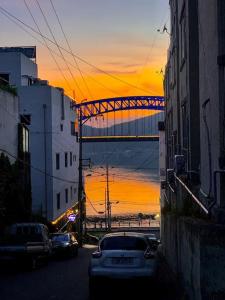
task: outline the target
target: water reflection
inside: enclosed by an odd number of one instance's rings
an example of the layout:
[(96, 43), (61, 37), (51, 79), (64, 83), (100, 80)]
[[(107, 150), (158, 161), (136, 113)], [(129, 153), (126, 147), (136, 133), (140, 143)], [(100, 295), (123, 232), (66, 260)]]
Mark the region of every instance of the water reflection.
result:
[[(137, 171), (131, 169), (119, 168), (109, 168), (109, 175), (110, 201), (113, 202), (112, 209), (112, 215), (124, 214), (149, 213), (159, 213), (159, 183), (157, 174)], [(97, 215), (97, 212), (104, 212), (105, 208), (105, 199), (106, 177), (106, 169), (97, 167), (92, 170), (92, 172), (86, 171), (86, 175), (90, 175), (85, 177), (85, 188), (88, 199), (87, 200), (87, 215)]]

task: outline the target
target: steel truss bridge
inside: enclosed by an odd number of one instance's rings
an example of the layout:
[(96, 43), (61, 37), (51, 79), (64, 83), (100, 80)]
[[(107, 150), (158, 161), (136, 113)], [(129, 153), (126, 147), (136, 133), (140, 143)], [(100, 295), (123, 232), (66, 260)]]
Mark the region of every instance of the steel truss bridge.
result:
[[(136, 110), (141, 110), (164, 111), (165, 105), (164, 97), (160, 96), (131, 96), (127, 97), (120, 97), (104, 99), (82, 102), (75, 105), (75, 109), (77, 110), (80, 120), (83, 123), (94, 117), (113, 112), (121, 111)], [(82, 137), (83, 142), (102, 142), (109, 141), (113, 142), (122, 141), (154, 141), (158, 140), (158, 136), (136, 136), (100, 136)]]

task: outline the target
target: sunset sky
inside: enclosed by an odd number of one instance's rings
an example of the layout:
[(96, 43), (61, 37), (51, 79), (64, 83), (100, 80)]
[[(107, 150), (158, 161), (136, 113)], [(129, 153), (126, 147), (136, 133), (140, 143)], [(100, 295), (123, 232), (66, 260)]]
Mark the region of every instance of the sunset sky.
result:
[[(164, 68), (169, 40), (169, 35), (159, 33), (156, 29), (162, 29), (165, 23), (169, 28), (169, 7), (168, 0), (52, 0), (64, 30), (74, 53), (98, 68), (93, 68), (78, 60), (74, 61), (73, 57), (67, 53), (63, 52), (70, 68), (70, 73), (56, 46), (48, 42), (49, 46), (59, 55), (55, 57), (61, 69), (60, 73), (47, 48), (41, 44), (1, 14), (0, 19), (1, 37), (1, 46), (18, 46), (37, 45), (37, 60), (40, 78), (49, 80), (50, 84), (64, 87), (67, 93), (71, 95), (75, 94), (76, 100), (89, 99), (99, 99), (117, 96), (146, 95), (162, 95), (162, 81), (163, 77), (159, 70)], [(36, 26), (25, 5), (24, 0), (0, 0), (0, 5), (9, 12), (37, 30)], [(68, 50), (67, 45), (52, 7), (50, 0), (38, 0), (58, 43)], [(26, 0), (31, 11), (43, 34), (53, 39), (44, 20), (36, 0)], [(120, 79), (117, 80), (101, 72), (102, 70)], [(77, 62), (85, 80), (83, 80), (76, 66)], [(42, 40), (37, 34), (30, 32), (38, 38)], [(68, 80), (64, 80), (63, 75)], [(124, 81), (132, 85), (127, 85)]]

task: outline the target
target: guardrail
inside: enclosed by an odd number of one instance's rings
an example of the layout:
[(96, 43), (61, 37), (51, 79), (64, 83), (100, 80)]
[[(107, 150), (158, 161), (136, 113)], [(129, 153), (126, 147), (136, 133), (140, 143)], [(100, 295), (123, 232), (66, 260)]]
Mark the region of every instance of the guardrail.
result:
[[(111, 224), (111, 228), (113, 229), (128, 228), (132, 229), (133, 228), (146, 228), (146, 229), (154, 227), (160, 227), (160, 221), (158, 220), (143, 220), (137, 221), (131, 220), (133, 221), (113, 221)], [(86, 228), (89, 229), (106, 229), (105, 222), (87, 222), (86, 224)]]

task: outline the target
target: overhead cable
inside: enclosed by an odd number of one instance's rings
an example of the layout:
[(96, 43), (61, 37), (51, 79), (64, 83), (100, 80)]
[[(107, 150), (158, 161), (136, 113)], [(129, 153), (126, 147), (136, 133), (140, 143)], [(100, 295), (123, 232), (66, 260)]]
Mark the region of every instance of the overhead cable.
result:
[(51, 49), (48, 45), (45, 38), (42, 35), (42, 33), (38, 24), (34, 17), (34, 16), (31, 11), (26, 1), (27, 0), (24, 0), (24, 3), (31, 17), (37, 28), (37, 29), (39, 32), (42, 38), (45, 45), (49, 51), (50, 54), (60, 73), (64, 79), (66, 83), (70, 90), (73, 90), (63, 72), (54, 55)]
[[(50, 2), (54, 12), (59, 24), (64, 37), (71, 54), (73, 54), (73, 52), (68, 39), (66, 35), (61, 22), (58, 14), (52, 0), (50, 0)], [(82, 70), (80, 68), (76, 58), (73, 55), (73, 59), (78, 70), (80, 74), (86, 88), (88, 92), (92, 99), (93, 98), (94, 98), (92, 94), (84, 77), (83, 74)]]
[[(43, 10), (38, 0), (35, 0), (40, 10), (46, 24), (52, 37), (54, 41), (54, 43), (57, 47), (61, 56), (61, 57), (65, 63), (66, 66), (74, 82), (82, 97), (85, 98), (85, 96), (79, 86), (76, 79), (73, 74), (68, 64), (62, 51), (62, 47), (60, 47), (57, 41), (49, 23)], [(41, 36), (45, 36), (43, 35), (41, 34)]]
[[(132, 88), (149, 94), (149, 92), (155, 93), (155, 91), (151, 90), (152, 89), (147, 90), (132, 84), (110, 73), (98, 67), (84, 59), (76, 54), (72, 53), (65, 48), (60, 45), (56, 42), (52, 40), (46, 36), (42, 34), (40, 35), (42, 36), (47, 40), (58, 47), (62, 50), (78, 59), (79, 60), (88, 65), (99, 72), (108, 76)], [(32, 27), (21, 20), (9, 12), (1, 6), (0, 5), (0, 10), (4, 12), (10, 16), (14, 19), (15, 19), (29, 29), (39, 35), (41, 34)]]

